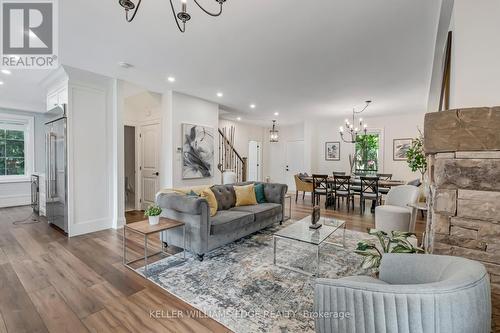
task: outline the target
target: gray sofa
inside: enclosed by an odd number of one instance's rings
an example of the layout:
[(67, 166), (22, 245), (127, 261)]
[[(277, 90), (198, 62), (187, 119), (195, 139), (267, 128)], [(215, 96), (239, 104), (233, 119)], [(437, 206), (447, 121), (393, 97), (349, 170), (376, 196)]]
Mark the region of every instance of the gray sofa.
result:
[[(199, 197), (176, 193), (157, 193), (156, 204), (163, 209), (162, 216), (186, 222), (186, 243), (187, 250), (197, 255), (199, 260), (203, 260), (204, 254), (214, 249), (244, 237), (275, 223), (283, 221), (284, 198), (287, 191), (287, 185), (270, 183), (263, 183), (266, 203), (250, 206), (235, 207), (236, 199), (233, 185), (216, 185), (211, 188), (215, 195), (218, 203), (218, 210), (216, 215), (211, 218), (207, 200)], [(163, 239), (169, 245), (183, 247), (183, 230), (178, 228), (164, 232)], [(247, 185), (255, 182), (238, 183), (237, 185)]]
[(491, 329), (491, 300), (489, 278), (485, 267), (478, 262), (462, 258), (449, 256), (402, 254), (383, 254), (380, 270), (380, 279), (364, 276), (351, 277), (338, 279), (320, 279), (316, 280), (314, 306), (317, 313), (341, 313), (342, 319), (320, 316), (315, 319), (316, 331), (321, 333), (346, 332), (352, 333), (373, 332), (394, 333), (398, 332), (419, 333), (489, 333)]

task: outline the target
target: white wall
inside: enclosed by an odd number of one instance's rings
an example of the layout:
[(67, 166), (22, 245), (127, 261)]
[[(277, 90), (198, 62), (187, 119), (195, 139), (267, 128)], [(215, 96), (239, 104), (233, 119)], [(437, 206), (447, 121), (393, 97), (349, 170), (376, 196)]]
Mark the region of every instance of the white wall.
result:
[[(0, 113), (24, 116), (33, 117), (34, 121), (34, 153), (32, 157), (34, 160), (34, 172), (40, 173), (44, 173), (45, 169), (45, 124), (46, 119), (44, 114), (40, 113), (20, 111), (0, 108)], [(31, 203), (31, 189), (29, 177), (25, 180), (21, 181), (0, 183), (0, 208), (5, 207), (10, 207), (14, 206), (27, 205)]]
[[(305, 140), (304, 124), (302, 123), (286, 126), (278, 126), (279, 134), (279, 142), (275, 143), (270, 143), (267, 135), (264, 141), (263, 164), (263, 173), (264, 179), (269, 176), (271, 182), (286, 183), (285, 171), (286, 163), (286, 143), (289, 141), (296, 141)], [(265, 130), (268, 133), (269, 128)], [(307, 150), (308, 149), (304, 149), (306, 154)]]
[(452, 59), (450, 108), (458, 108), (488, 106), (500, 106), (500, 45), (499, 41), (500, 23), (500, 0), (455, 0), (451, 29), (454, 37)]
[[(172, 162), (171, 167), (168, 162), (169, 157), (166, 149), (166, 160), (164, 165), (167, 173), (172, 171), (172, 187), (182, 187), (198, 185), (209, 185), (221, 182), (221, 178), (220, 173), (217, 168), (218, 158), (218, 134), (217, 130), (219, 123), (219, 105), (191, 96), (176, 92), (172, 92), (169, 99), (169, 94), (164, 95), (165, 103), (170, 104), (163, 107), (162, 111), (169, 113), (163, 122), (165, 135), (162, 146), (169, 145), (172, 147), (171, 155)], [(182, 124), (184, 123), (207, 126), (213, 128), (214, 132), (214, 145), (215, 150), (213, 170), (214, 170), (214, 176), (209, 178), (197, 179), (182, 179), (182, 153), (177, 150), (182, 147)], [(168, 181), (164, 180), (161, 182), (168, 184)]]
[[(63, 79), (68, 87), (68, 210), (68, 236), (73, 236), (110, 228), (119, 224), (115, 208), (118, 201), (115, 190), (118, 186), (118, 178), (120, 174), (117, 163), (118, 159), (117, 142), (118, 135), (116, 97), (116, 80), (99, 75), (65, 66), (67, 77)], [(53, 82), (55, 86), (61, 82)], [(123, 136), (123, 128), (120, 135)]]

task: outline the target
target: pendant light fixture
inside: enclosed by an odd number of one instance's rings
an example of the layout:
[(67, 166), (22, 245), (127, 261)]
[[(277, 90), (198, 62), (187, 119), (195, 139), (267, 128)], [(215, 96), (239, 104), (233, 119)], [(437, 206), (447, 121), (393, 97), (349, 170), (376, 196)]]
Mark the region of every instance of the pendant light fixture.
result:
[[(179, 30), (184, 33), (186, 28), (185, 26), (187, 22), (191, 19), (191, 15), (187, 11), (187, 0), (181, 0), (181, 10), (177, 13), (173, 1), (174, 0), (169, 0), (171, 9), (177, 26)], [(133, 0), (119, 0), (120, 6), (124, 8), (125, 12), (125, 17), (127, 22), (132, 22), (134, 19), (140, 7), (142, 0), (138, 0), (136, 5)], [(197, 0), (193, 0), (196, 5), (204, 12), (209, 15), (216, 17), (222, 15), (222, 8), (226, 0), (215, 0), (219, 6), (219, 10), (215, 12), (209, 11), (202, 6)]]
[(272, 130), (271, 128), (270, 133), (270, 142), (273, 143), (279, 142), (279, 132), (276, 128), (276, 120), (273, 120)]
[(345, 121), (345, 127), (340, 125), (339, 132), (341, 137), (344, 142), (349, 143), (357, 143), (357, 138), (362, 130), (363, 135), (367, 135), (367, 129), (368, 125), (364, 123), (362, 118), (359, 118), (359, 121), (356, 121), (355, 118), (356, 114), (360, 114), (368, 108), (372, 101), (368, 100), (365, 107), (361, 111), (357, 111), (353, 108), (352, 115), (352, 124), (347, 118)]

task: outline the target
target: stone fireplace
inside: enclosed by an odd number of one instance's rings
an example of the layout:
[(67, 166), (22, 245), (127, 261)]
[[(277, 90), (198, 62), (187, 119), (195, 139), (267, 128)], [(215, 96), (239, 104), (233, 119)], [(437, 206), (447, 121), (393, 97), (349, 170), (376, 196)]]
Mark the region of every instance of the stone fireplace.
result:
[(483, 262), (490, 275), (493, 310), (493, 331), (500, 330), (500, 106), (491, 108), (476, 108), (452, 110), (427, 114), (425, 118), (424, 133), (424, 144), (428, 162), (429, 192), (429, 213), (425, 240), (427, 252), (437, 254), (443, 254), (463, 257)]

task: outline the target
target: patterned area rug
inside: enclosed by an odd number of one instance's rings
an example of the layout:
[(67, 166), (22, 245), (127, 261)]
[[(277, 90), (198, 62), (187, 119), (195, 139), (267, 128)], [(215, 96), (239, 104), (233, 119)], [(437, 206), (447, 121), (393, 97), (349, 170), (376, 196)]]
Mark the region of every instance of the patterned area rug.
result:
[[(168, 257), (149, 266), (150, 279), (169, 292), (175, 295), (236, 332), (240, 333), (253, 332), (314, 332), (313, 299), (314, 292), (313, 285), (315, 278), (273, 265), (272, 233), (294, 222), (290, 219), (282, 226), (272, 226), (260, 232), (215, 250), (206, 255), (204, 261), (200, 262), (189, 255), (186, 262), (180, 263), (176, 257)], [(320, 277), (335, 278), (353, 275), (365, 275), (371, 273), (360, 269), (361, 258), (353, 252), (359, 240), (372, 238), (369, 234), (346, 230), (346, 249), (327, 244), (323, 245), (320, 252)], [(278, 240), (277, 255), (277, 262), (316, 273), (316, 253), (315, 246), (287, 240)], [(328, 241), (341, 242), (342, 232), (340, 229)]]

